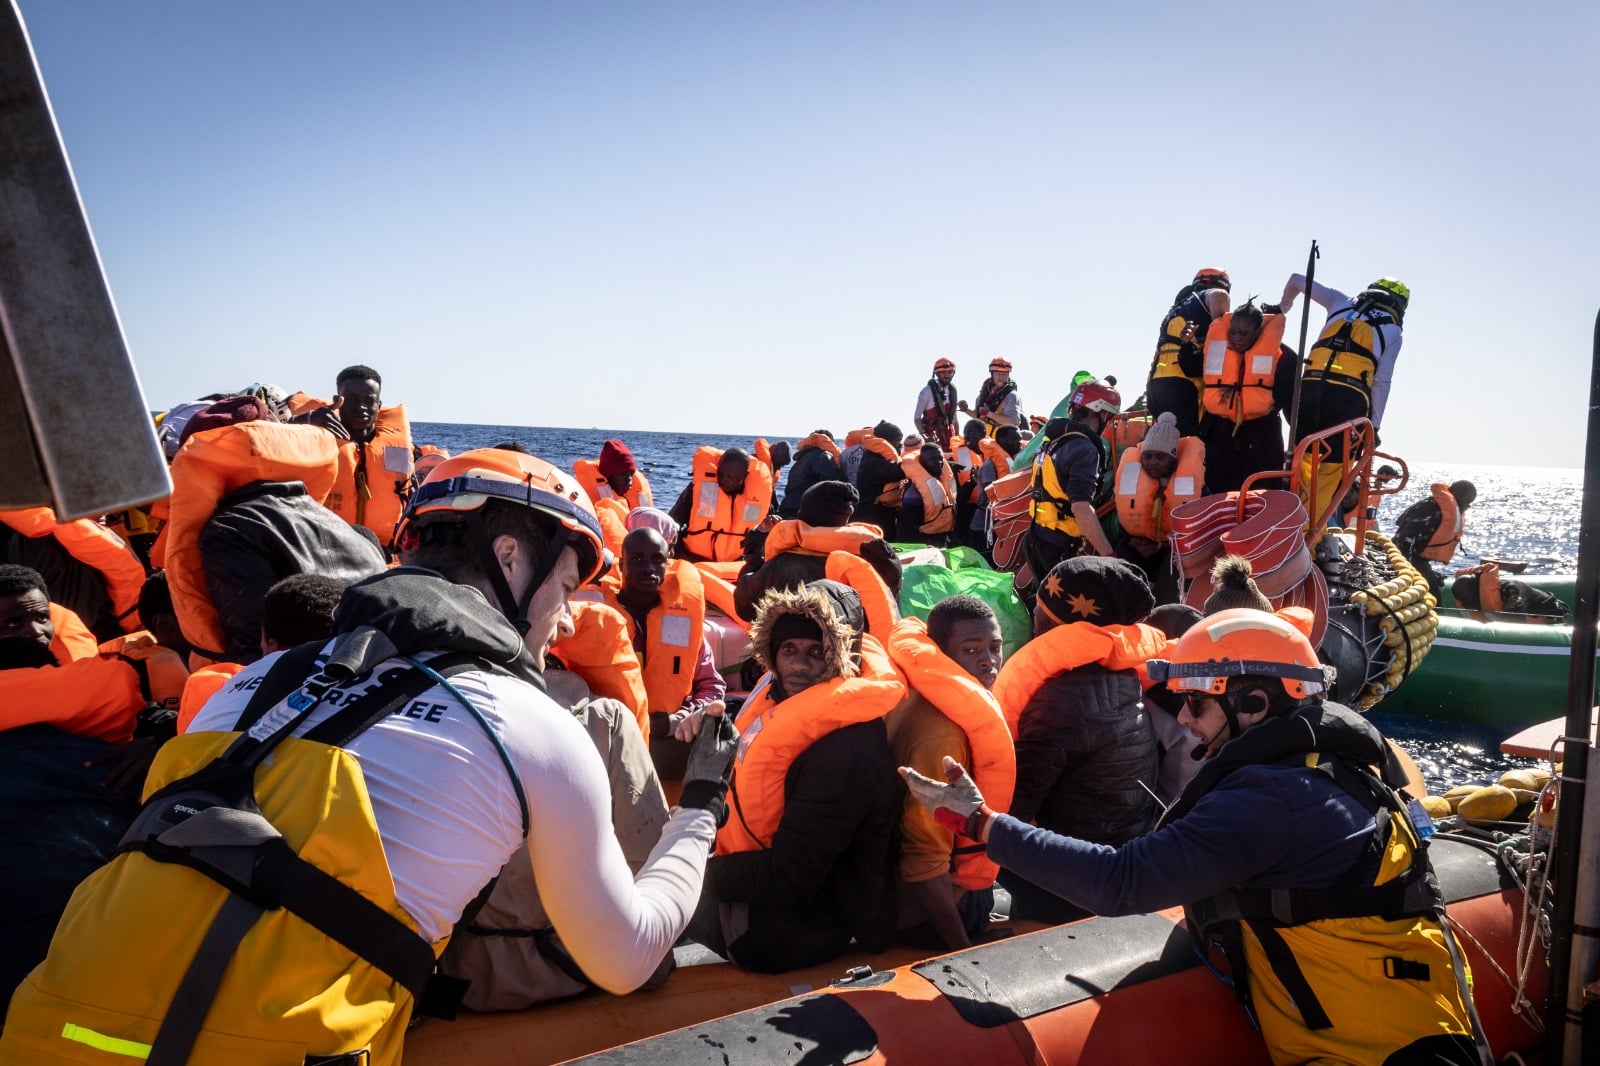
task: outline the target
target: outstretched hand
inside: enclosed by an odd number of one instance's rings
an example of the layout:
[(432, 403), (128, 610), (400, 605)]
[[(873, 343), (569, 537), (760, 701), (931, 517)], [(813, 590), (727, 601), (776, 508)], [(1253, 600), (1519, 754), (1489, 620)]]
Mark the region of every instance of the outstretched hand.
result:
[(899, 771), (913, 797), (930, 810), (941, 828), (979, 841), (993, 813), (984, 803), (984, 798), (971, 777), (960, 763), (945, 755), (942, 766), (947, 782), (940, 783), (907, 766), (900, 767)]
[(719, 826), (726, 818), (727, 775), (738, 746), (738, 732), (724, 712), (724, 705), (719, 702), (708, 705), (704, 712), (698, 733), (691, 742), (683, 776), (679, 806), (685, 808), (701, 808), (711, 812)]

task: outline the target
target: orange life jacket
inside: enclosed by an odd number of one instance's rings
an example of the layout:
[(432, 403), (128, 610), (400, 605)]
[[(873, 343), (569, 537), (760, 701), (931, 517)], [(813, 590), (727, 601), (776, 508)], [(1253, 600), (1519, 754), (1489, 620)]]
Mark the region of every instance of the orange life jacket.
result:
[(758, 441), (750, 461), (743, 489), (737, 497), (731, 497), (722, 491), (717, 482), (717, 465), (723, 450), (703, 445), (694, 454), (690, 513), (681, 542), (689, 552), (702, 559), (723, 562), (739, 560), (742, 555), (742, 537), (765, 518), (771, 505), (774, 479), (770, 465), (760, 456), (766, 449), (764, 441)]
[[(706, 600), (701, 574), (695, 565), (683, 560), (668, 560), (665, 577), (658, 591), (661, 602), (647, 613), (643, 658), (643, 677), (650, 710), (670, 713), (679, 709), (690, 696), (703, 647)], [(607, 601), (627, 622), (630, 644), (637, 648), (637, 627), (634, 618), (622, 605), (619, 598), (622, 586), (620, 575), (608, 575), (601, 585)]]
[(996, 479), (1006, 477), (1011, 471), (1011, 457), (995, 439), (986, 438), (980, 442), (980, 450), (984, 458), (993, 462), (996, 468)]
[(912, 454), (900, 460), (901, 469), (915, 486), (922, 501), (923, 511), (923, 521), (918, 528), (920, 533), (931, 534), (947, 533), (954, 529), (955, 519), (956, 487), (950, 468), (946, 463), (937, 478), (929, 474), (916, 455)]
[(1430, 484), (1430, 493), (1440, 510), (1441, 517), (1439, 525), (1421, 554), (1422, 558), (1441, 563), (1450, 563), (1461, 539), (1463, 523), (1460, 508), (1448, 485), (1442, 481)]
[(620, 558), (622, 551), (622, 542), (628, 533), (627, 524), (628, 508), (626, 502), (613, 496), (595, 501), (594, 507), (598, 523), (601, 527), (603, 546), (612, 553), (613, 558)]
[[(1016, 751), (1001, 708), (992, 694), (940, 650), (927, 635), (924, 621), (914, 617), (902, 620), (889, 635), (887, 652), (912, 688), (963, 731), (972, 756), (967, 767), (989, 807), (1002, 814), (1009, 809), (1016, 782)], [(962, 889), (979, 890), (991, 887), (1000, 867), (988, 858), (981, 844), (958, 835), (952, 859), (952, 881)]]
[(132, 737), (136, 716), (148, 703), (137, 668), (119, 658), (93, 655), (54, 666), (0, 670), (0, 731), (44, 723), (62, 731), (119, 743)]
[(1118, 466), (1116, 481), (1116, 507), (1121, 528), (1128, 534), (1156, 541), (1165, 541), (1170, 531), (1169, 515), (1172, 508), (1202, 496), (1204, 484), (1204, 444), (1198, 437), (1182, 437), (1178, 442), (1177, 467), (1164, 486), (1144, 472), (1140, 464), (1142, 445), (1135, 445), (1124, 451)]
[(246, 667), (242, 664), (227, 662), (204, 667), (191, 673), (181, 695), (177, 720), (177, 732), (185, 733), (196, 715), (209, 699), (222, 689), (226, 682)]
[(0, 511), (0, 522), (23, 535), (32, 538), (50, 536), (77, 561), (101, 574), (115, 615), (124, 632), (133, 632), (141, 627), (137, 609), (138, 601), (146, 576), (143, 564), (131, 547), (116, 534), (99, 523), (88, 518), (59, 523), (48, 506), (9, 511)]
[(1099, 664), (1110, 670), (1142, 670), (1150, 659), (1164, 655), (1171, 642), (1158, 628), (1142, 623), (1102, 626), (1087, 622), (1073, 622), (1058, 626), (1032, 639), (1003, 664), (993, 692), (1000, 705), (1013, 738), (1018, 737), (1021, 714), (1036, 692), (1050, 679), (1061, 673), (1090, 664)]
[(870, 541), (884, 539), (883, 531), (877, 526), (867, 523), (855, 523), (834, 527), (811, 526), (797, 519), (782, 520), (769, 531), (765, 545), (765, 559), (770, 560), (785, 552), (796, 552), (825, 555), (837, 550), (859, 555), (862, 545)]
[(643, 672), (629, 636), (630, 623), (624, 612), (604, 602), (574, 598), (571, 604), (574, 633), (555, 642), (550, 650), (568, 669), (583, 679), (595, 695), (619, 700), (633, 713), (643, 736), (649, 737), (649, 704)]
[(1232, 349), (1228, 342), (1228, 330), (1233, 314), (1229, 312), (1214, 320), (1208, 329), (1204, 353), (1204, 383), (1203, 404), (1206, 411), (1238, 423), (1272, 414), (1276, 410), (1272, 389), (1280, 356), (1286, 317), (1280, 314), (1265, 314), (1261, 333), (1249, 351), (1241, 353)]
[(346, 440), (338, 441), (338, 464), (336, 482), (324, 501), (327, 506), (350, 524), (370, 528), (385, 546), (390, 544), (396, 524), (406, 501), (407, 486), (412, 473), (412, 439), (404, 405), (381, 408), (377, 416), (372, 439), (364, 444)]
[(869, 635), (862, 638), (860, 676), (825, 680), (778, 704), (772, 701), (767, 680), (751, 696), (737, 721), (741, 733), (728, 793), (730, 816), (717, 835), (716, 854), (728, 854), (769, 848), (783, 816), (786, 774), (795, 759), (821, 737), (845, 726), (884, 718), (905, 696), (906, 686), (880, 643)]
[[(580, 459), (573, 463), (573, 473), (593, 503), (598, 505), (602, 499), (618, 499), (617, 495), (599, 469), (598, 460)], [(649, 482), (642, 470), (635, 469), (632, 486), (622, 499), (628, 511), (640, 508), (653, 506), (653, 496)]]
[(983, 455), (975, 453), (965, 442), (963, 438), (955, 437), (945, 455), (948, 464), (962, 467), (955, 475), (958, 486), (965, 486), (975, 474), (982, 461)]
[(311, 395), (302, 390), (298, 390), (286, 400), (291, 417), (296, 417), (321, 407), (328, 406), (328, 401)]
[(195, 433), (181, 448), (170, 467), (174, 487), (165, 538), (165, 566), (174, 607), (185, 638), (202, 656), (215, 660), (224, 658), (228, 643), (218, 615), (209, 597), (199, 546), (200, 533), (222, 498), (253, 481), (304, 482), (311, 499), (322, 500), (333, 486), (337, 472), (338, 448), (334, 436), (314, 425), (250, 421)]
[(49, 615), (55, 634), (49, 647), (58, 662), (62, 664), (98, 656), (99, 650), (97, 639), (77, 614), (65, 606), (53, 602), (49, 603)]
[[(888, 441), (869, 431), (863, 435), (860, 443), (864, 452), (869, 452), (878, 456), (895, 465), (899, 465), (902, 457)], [(880, 505), (898, 508), (901, 502), (901, 498), (904, 482), (903, 480), (887, 483), (875, 502)]]
[(735, 585), (743, 564), (738, 562), (719, 563), (698, 561), (693, 564), (699, 572), (705, 602), (741, 628), (747, 630), (751, 624), (739, 616), (735, 604)]
[(840, 463), (841, 451), (837, 443), (825, 434), (818, 432), (813, 432), (804, 439), (794, 450), (796, 455), (807, 449), (817, 449), (827, 452), (833, 460), (836, 466)]
[(846, 584), (858, 593), (866, 616), (867, 632), (880, 640), (885, 640), (899, 620), (899, 612), (895, 598), (882, 578), (872, 564), (860, 556), (846, 551), (835, 551), (828, 554), (825, 564), (825, 578)]

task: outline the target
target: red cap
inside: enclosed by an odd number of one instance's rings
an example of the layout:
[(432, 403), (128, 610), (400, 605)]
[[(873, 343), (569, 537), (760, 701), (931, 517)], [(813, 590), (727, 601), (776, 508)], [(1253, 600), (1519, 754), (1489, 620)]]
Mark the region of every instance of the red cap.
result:
[(599, 458), (598, 467), (601, 475), (607, 478), (628, 472), (633, 472), (637, 469), (634, 457), (629, 448), (620, 439), (608, 439), (603, 444)]

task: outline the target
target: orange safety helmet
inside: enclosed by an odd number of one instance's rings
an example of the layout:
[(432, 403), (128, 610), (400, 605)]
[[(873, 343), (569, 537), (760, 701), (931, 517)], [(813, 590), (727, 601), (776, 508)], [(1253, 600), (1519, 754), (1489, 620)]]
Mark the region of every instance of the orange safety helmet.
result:
[(1008, 373), (1012, 372), (1012, 364), (1006, 359), (1002, 357), (997, 357), (990, 361), (989, 368), (990, 372), (1001, 371)]
[(950, 371), (952, 372), (956, 370), (956, 364), (951, 360), (947, 358), (940, 358), (935, 363), (933, 369), (934, 373), (945, 371)]
[(1173, 647), (1170, 660), (1151, 660), (1147, 665), (1151, 681), (1165, 681), (1169, 690), (1219, 696), (1226, 692), (1228, 680), (1237, 677), (1269, 678), (1279, 680), (1288, 696), (1298, 701), (1325, 691), (1326, 675), (1304, 631), (1284, 616), (1251, 608), (1237, 608), (1221, 611), (1198, 622)]
[(1231, 291), (1231, 282), (1227, 272), (1219, 268), (1204, 267), (1197, 271), (1192, 283), (1196, 289), (1219, 288), (1225, 291)]
[(488, 554), (489, 544), (479, 511), (491, 499), (527, 506), (554, 522), (555, 530), (542, 563), (542, 572), (537, 572), (518, 605), (497, 565), (486, 568), (505, 614), (520, 629), (525, 629), (527, 603), (553, 570), (563, 548), (572, 547), (577, 554), (581, 584), (596, 580), (608, 570), (611, 560), (592, 503), (570, 475), (538, 457), (502, 449), (484, 448), (467, 451), (438, 463), (414, 493), (396, 527), (395, 541), (402, 542), (414, 517), (434, 512), (449, 511), (465, 514), (471, 534), (480, 539), (478, 551)]

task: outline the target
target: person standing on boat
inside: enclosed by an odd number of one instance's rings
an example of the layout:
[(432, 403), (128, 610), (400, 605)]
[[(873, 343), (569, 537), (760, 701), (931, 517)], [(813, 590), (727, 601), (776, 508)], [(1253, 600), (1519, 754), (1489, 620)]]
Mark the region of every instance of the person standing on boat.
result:
[(1177, 419), (1180, 436), (1197, 435), (1202, 408), (1200, 403), (1203, 384), (1202, 346), (1211, 322), (1228, 312), (1231, 283), (1227, 272), (1216, 268), (1202, 268), (1195, 275), (1191, 284), (1181, 289), (1163, 320), (1145, 390), (1146, 407), (1155, 417), (1170, 411)]
[(1120, 531), (1116, 546), (1118, 556), (1138, 567), (1149, 580), (1158, 602), (1171, 603), (1179, 599), (1169, 534), (1171, 510), (1204, 494), (1205, 462), (1204, 444), (1196, 437), (1181, 437), (1174, 413), (1162, 412), (1139, 443), (1125, 449), (1120, 457), (1114, 482)]
[[(569, 598), (580, 585), (600, 576), (608, 562), (591, 505), (571, 477), (533, 456), (482, 448), (441, 463), (411, 499), (398, 535), (405, 565), (352, 585), (339, 603), (336, 636), (328, 645), (306, 644), (247, 669), (206, 704), (187, 733), (167, 743), (151, 772), (153, 793), (121, 854), (77, 889), (43, 963), (16, 992), (0, 1039), (0, 1064), (76, 1062), (111, 1053), (168, 1062), (349, 1061), (394, 1066), (413, 1008), (448, 1010), (462, 992), (429, 977), (455, 922), (524, 842), (543, 904), (570, 957), (595, 984), (620, 995), (649, 978), (680, 935), (698, 899), (705, 860), (724, 807), (732, 729), (704, 728), (690, 756), (681, 799), (648, 860), (634, 877), (612, 831), (612, 801), (601, 759), (580, 725), (545, 694), (541, 666), (556, 637), (572, 632)], [(136, 960), (138, 980), (107, 962)]]
[(997, 428), (1004, 425), (1026, 427), (1027, 421), (1023, 416), (1015, 382), (1011, 379), (1012, 365), (1006, 358), (998, 357), (989, 363), (989, 376), (980, 388), (975, 407), (969, 407), (964, 400), (957, 403), (958, 410), (985, 423), (987, 435), (992, 436)]
[(1050, 442), (1038, 453), (1033, 466), (1031, 521), (1025, 548), (1035, 582), (1041, 581), (1059, 561), (1082, 554), (1110, 556), (1114, 552), (1097, 516), (1095, 501), (1101, 482), (1106, 455), (1099, 441), (1105, 426), (1120, 410), (1120, 395), (1114, 387), (1099, 381), (1090, 381), (1075, 389), (1069, 401), (1071, 415), (1053, 434), (1049, 426), (1045, 431)]
[(917, 399), (913, 422), (916, 429), (927, 441), (937, 441), (942, 450), (948, 450), (955, 435), (958, 398), (953, 382), (957, 364), (947, 358), (941, 358), (934, 363), (933, 375), (921, 391)]
[(1149, 675), (1187, 698), (1180, 719), (1194, 735), (1194, 756), (1206, 763), (1153, 831), (1116, 848), (1048, 832), (989, 809), (973, 780), (951, 759), (943, 783), (902, 767), (910, 790), (945, 824), (986, 843), (988, 856), (1015, 873), (1098, 915), (1124, 915), (1182, 904), (1206, 949), (1219, 942), (1230, 961), (1234, 988), (1255, 1020), (1274, 1062), (1422, 1062), (1482, 1066), (1491, 1060), (1472, 1006), (1466, 962), (1455, 945), (1423, 841), (1405, 795), (1396, 791), (1405, 777), (1384, 738), (1363, 717), (1323, 698), (1325, 675), (1307, 638), (1311, 613), (1298, 607), (1270, 613), (1244, 608), (1220, 612), (1197, 623), (1173, 647), (1169, 660), (1149, 662)]
[[(1308, 354), (1302, 378), (1296, 440), (1354, 418), (1369, 418), (1375, 430), (1381, 427), (1395, 363), (1402, 344), (1402, 325), (1409, 301), (1409, 288), (1397, 279), (1382, 276), (1353, 298), (1313, 280), (1309, 297), (1328, 313), (1323, 328)], [(1306, 277), (1296, 272), (1288, 279), (1279, 306), (1286, 316), (1297, 297), (1306, 291)]]
[(892, 856), (901, 807), (884, 718), (906, 695), (905, 685), (877, 639), (864, 634), (865, 614), (855, 591), (835, 581), (818, 581), (800, 589), (768, 592), (749, 634), (752, 651), (766, 672), (739, 713), (739, 746), (729, 791), (730, 817), (717, 836), (717, 853), (707, 866), (705, 895), (691, 932), (703, 944), (749, 970), (779, 972), (820, 964), (845, 952), (853, 940), (870, 953), (887, 948), (897, 928)]
[(1426, 580), (1435, 597), (1441, 593), (1444, 578), (1432, 564), (1450, 564), (1461, 539), (1465, 512), (1476, 499), (1476, 488), (1470, 481), (1460, 480), (1449, 484), (1437, 482), (1430, 485), (1429, 496), (1407, 507), (1397, 520), (1394, 542), (1404, 556)]
[(1206, 481), (1211, 493), (1236, 492), (1251, 475), (1263, 471), (1284, 469), (1285, 456), (1282, 415), (1294, 403), (1295, 351), (1282, 343), (1285, 316), (1258, 308), (1253, 300), (1213, 321), (1206, 335), (1203, 360), (1204, 410), (1199, 432), (1205, 447)]

